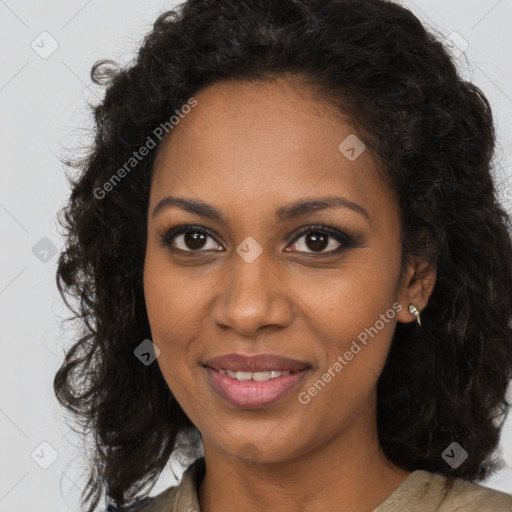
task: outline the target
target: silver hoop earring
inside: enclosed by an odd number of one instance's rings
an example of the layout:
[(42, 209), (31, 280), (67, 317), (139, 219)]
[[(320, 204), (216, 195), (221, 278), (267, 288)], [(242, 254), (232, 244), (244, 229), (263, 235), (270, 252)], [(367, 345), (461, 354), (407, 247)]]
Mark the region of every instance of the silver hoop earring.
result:
[(420, 315), (419, 309), (418, 308), (415, 304), (411, 303), (409, 305), (409, 310), (415, 317), (417, 321), (419, 326), (421, 326)]

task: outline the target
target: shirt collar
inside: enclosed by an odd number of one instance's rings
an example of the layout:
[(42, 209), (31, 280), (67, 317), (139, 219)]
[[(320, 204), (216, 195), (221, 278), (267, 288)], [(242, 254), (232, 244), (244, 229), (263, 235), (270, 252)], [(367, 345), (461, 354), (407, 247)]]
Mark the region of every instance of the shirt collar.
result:
[(206, 469), (204, 457), (200, 457), (193, 462), (184, 472), (180, 483), (177, 488), (175, 499), (173, 505), (172, 512), (200, 512), (198, 497), (199, 487), (205, 475)]

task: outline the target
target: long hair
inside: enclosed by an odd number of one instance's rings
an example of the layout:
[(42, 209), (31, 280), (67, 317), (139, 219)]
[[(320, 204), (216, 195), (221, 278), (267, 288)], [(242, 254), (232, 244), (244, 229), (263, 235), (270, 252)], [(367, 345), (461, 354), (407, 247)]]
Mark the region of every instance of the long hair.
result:
[[(171, 393), (156, 363), (145, 367), (133, 354), (142, 341), (151, 338), (142, 285), (150, 177), (160, 141), (158, 127), (168, 127), (170, 118), (201, 89), (221, 79), (259, 81), (292, 74), (332, 106), (332, 112), (349, 117), (397, 194), (400, 209), (403, 254), (424, 255), (437, 270), (437, 280), (429, 302), (422, 314), (422, 327), (398, 323), (386, 364), (377, 384), (377, 424), (380, 446), (393, 463), (407, 470), (423, 469), (473, 480), (485, 479), (497, 467), (496, 450), (502, 423), (510, 406), (504, 396), (512, 374), (512, 247), (510, 218), (499, 203), (492, 173), (495, 140), (494, 121), (488, 101), (478, 87), (462, 79), (444, 45), (406, 8), (385, 0), (190, 0), (158, 17), (131, 64), (122, 68), (107, 59), (93, 64), (91, 81), (106, 88), (102, 101), (92, 106), (95, 122), (94, 141), (85, 157), (63, 160), (76, 174), (70, 177), (71, 195), (58, 217), (65, 233), (65, 246), (58, 260), (57, 283), (60, 292), (81, 327), (80, 336), (67, 352), (53, 382), (57, 398), (94, 438), (90, 476), (81, 502), (92, 510), (103, 494), (122, 505), (138, 499), (146, 485), (154, 483), (173, 455), (186, 452), (199, 433)], [(441, 454), (455, 440), (470, 454), (458, 468), (451, 468)], [(146, 157), (132, 161), (134, 151), (148, 143), (148, 136), (157, 144)]]

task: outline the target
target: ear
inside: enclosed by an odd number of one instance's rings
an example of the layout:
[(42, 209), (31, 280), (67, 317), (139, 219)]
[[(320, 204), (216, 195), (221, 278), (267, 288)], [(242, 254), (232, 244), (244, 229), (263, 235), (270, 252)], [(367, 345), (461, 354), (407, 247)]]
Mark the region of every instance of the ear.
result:
[(436, 270), (425, 258), (418, 256), (408, 256), (405, 270), (398, 291), (398, 302), (402, 305), (402, 309), (397, 313), (397, 321), (405, 323), (415, 321), (415, 317), (409, 310), (409, 304), (412, 303), (418, 307), (421, 317), (421, 312), (426, 306), (433, 290), (437, 275)]

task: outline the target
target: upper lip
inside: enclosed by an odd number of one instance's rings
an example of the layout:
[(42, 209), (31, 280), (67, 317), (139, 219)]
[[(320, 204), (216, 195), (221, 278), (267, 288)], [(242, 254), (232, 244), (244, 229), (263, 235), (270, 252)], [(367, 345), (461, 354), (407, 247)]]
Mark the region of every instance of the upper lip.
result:
[(274, 354), (243, 355), (241, 354), (231, 353), (212, 358), (206, 361), (203, 365), (212, 368), (216, 370), (223, 369), (234, 371), (243, 371), (254, 372), (275, 370), (276, 371), (285, 371), (296, 372), (310, 367), (308, 363), (294, 359), (288, 358)]

